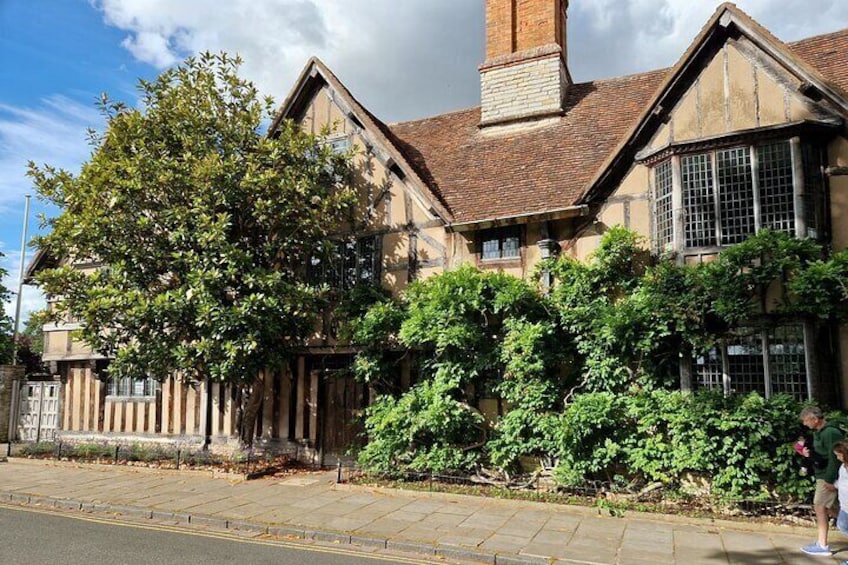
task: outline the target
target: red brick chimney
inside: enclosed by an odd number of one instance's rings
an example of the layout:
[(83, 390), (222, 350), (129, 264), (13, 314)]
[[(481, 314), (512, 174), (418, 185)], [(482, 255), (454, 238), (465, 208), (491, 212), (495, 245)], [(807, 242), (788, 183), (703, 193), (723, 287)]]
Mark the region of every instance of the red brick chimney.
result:
[(567, 66), (566, 23), (568, 0), (486, 0), (486, 60), (480, 68), (481, 78), (481, 127), (525, 121), (534, 121), (561, 114), (568, 87), (571, 81)]

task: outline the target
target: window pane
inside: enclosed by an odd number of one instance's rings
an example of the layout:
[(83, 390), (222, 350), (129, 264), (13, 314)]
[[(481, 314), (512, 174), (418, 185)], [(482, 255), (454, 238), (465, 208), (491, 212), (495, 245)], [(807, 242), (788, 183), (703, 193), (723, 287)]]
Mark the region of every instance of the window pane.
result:
[(773, 329), (769, 336), (769, 358), (771, 373), (772, 392), (789, 394), (800, 400), (808, 400), (808, 394), (806, 372), (806, 361), (805, 344), (802, 325), (780, 327)]
[(721, 245), (728, 245), (739, 243), (755, 232), (753, 194), (749, 148), (745, 147), (726, 150), (717, 152), (717, 159), (722, 236)]
[(667, 249), (673, 242), (672, 168), (670, 161), (665, 161), (655, 168), (655, 188), (656, 192), (655, 201), (655, 247), (657, 252), (661, 252)]
[(683, 202), (686, 213), (685, 222), (685, 246), (690, 247), (716, 246), (715, 204), (711, 158), (710, 154), (702, 154), (683, 157), (681, 161), (683, 193)]
[(358, 275), (359, 281), (371, 284), (375, 283), (374, 261), (375, 241), (373, 237), (362, 238), (358, 242)]
[(723, 377), (722, 360), (720, 350), (714, 347), (704, 355), (696, 357), (694, 365), (694, 381), (699, 388), (722, 391), (723, 389)]
[(731, 393), (743, 393), (757, 392), (765, 396), (765, 377), (762, 344), (762, 339), (760, 333), (754, 333), (753, 335), (736, 337), (729, 340), (727, 345), (728, 361), (728, 370), (730, 378)]
[(327, 258), (324, 269), (326, 281), (329, 286), (334, 289), (341, 289), (342, 285), (344, 268), (344, 244), (341, 242), (336, 242), (330, 257)]
[(802, 147), (802, 156), (804, 171), (804, 216), (806, 223), (808, 237), (817, 238), (820, 231), (822, 212), (824, 205), (823, 199), (824, 189), (824, 179), (822, 171), (822, 155), (820, 146), (804, 143)]
[(357, 278), (357, 257), (356, 253), (357, 249), (357, 244), (355, 240), (353, 241), (347, 241), (343, 243), (343, 277), (341, 289), (349, 289), (355, 286)]
[(504, 236), (502, 248), (502, 258), (515, 258), (519, 257), (520, 253), (519, 237), (516, 235)]
[(499, 238), (496, 237), (483, 240), (482, 253), (482, 259), (496, 259), (500, 258), (500, 242)]
[(794, 197), (793, 192), (793, 172), (790, 145), (788, 141), (778, 142), (757, 147), (759, 167), (758, 179), (760, 196), (761, 224), (762, 229), (770, 229), (795, 235)]

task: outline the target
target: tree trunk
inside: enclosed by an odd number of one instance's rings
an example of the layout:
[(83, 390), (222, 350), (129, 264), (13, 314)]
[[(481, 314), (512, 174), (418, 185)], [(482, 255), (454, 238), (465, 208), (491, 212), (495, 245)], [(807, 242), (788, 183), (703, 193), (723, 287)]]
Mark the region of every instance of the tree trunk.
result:
[(251, 385), (243, 387), (241, 398), (241, 421), (238, 429), (240, 430), (240, 440), (243, 446), (249, 447), (252, 446), (255, 435), (256, 422), (258, 414), (264, 395), (264, 386), (266, 375), (266, 371), (260, 371)]

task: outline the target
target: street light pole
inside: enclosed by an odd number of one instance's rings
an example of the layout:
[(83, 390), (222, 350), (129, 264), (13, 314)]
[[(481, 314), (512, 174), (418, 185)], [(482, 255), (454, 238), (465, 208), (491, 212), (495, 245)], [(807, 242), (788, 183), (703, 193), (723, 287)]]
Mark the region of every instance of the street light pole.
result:
[(28, 225), (28, 220), (31, 195), (25, 195), (25, 208), (21, 247), (20, 273), (16, 301), (16, 310), (14, 322), (13, 337), (13, 344), (12, 365), (17, 365), (18, 338), (23, 287), (25, 275), (24, 271), (25, 267), (26, 244)]

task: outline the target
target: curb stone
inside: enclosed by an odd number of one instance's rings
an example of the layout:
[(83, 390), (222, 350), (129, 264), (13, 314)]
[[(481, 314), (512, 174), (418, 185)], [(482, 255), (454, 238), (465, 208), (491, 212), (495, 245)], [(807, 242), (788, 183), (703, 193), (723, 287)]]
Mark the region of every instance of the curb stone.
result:
[(253, 532), (261, 534), (267, 534), (268, 529), (267, 525), (239, 520), (227, 520), (227, 529), (249, 532)]
[(418, 554), (424, 556), (468, 560), (495, 565), (547, 565), (552, 561), (515, 555), (503, 555), (478, 551), (455, 546), (425, 544), (346, 534), (328, 531), (299, 529), (295, 527), (281, 527), (251, 522), (197, 515), (159, 511), (134, 506), (114, 505), (18, 494), (0, 491), (0, 502), (10, 502), (25, 505), (37, 505), (75, 512), (99, 512), (152, 520), (177, 520), (186, 524), (244, 531), (249, 531), (281, 537), (294, 537), (299, 539), (348, 545), (355, 545), (388, 549), (394, 551)]
[(192, 525), (198, 525), (222, 529), (227, 529), (228, 523), (226, 519), (197, 515), (189, 515), (188, 523)]

